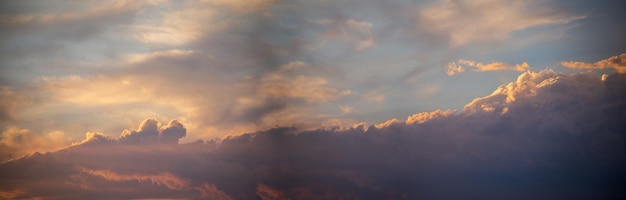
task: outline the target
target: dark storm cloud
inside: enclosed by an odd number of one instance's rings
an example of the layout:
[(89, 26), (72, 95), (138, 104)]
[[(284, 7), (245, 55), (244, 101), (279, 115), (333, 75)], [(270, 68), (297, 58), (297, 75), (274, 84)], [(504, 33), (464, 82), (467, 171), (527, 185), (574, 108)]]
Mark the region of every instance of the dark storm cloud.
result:
[[(622, 74), (612, 74), (604, 79), (592, 73), (561, 74), (550, 71), (524, 73), (514, 82), (501, 86), (489, 96), (475, 99), (462, 112), (438, 111), (419, 113), (409, 117), (406, 121), (394, 120), (375, 126), (366, 127), (362, 125), (347, 129), (322, 129), (302, 132), (294, 128), (275, 128), (265, 131), (227, 137), (222, 140), (173, 145), (142, 145), (124, 143), (125, 136), (115, 140), (98, 134), (89, 134), (86, 140), (60, 151), (35, 155), (0, 165), (1, 189), (3, 197), (23, 198), (42, 197), (71, 199), (92, 198), (197, 198), (220, 199), (354, 199), (358, 198), (431, 199), (616, 199), (624, 197), (621, 189), (626, 182), (626, 159), (625, 150), (626, 114), (625, 93), (626, 77)], [(184, 136), (183, 125), (174, 121), (160, 129), (156, 120), (145, 120), (137, 131), (131, 131), (130, 135), (146, 139), (170, 136), (175, 138)]]

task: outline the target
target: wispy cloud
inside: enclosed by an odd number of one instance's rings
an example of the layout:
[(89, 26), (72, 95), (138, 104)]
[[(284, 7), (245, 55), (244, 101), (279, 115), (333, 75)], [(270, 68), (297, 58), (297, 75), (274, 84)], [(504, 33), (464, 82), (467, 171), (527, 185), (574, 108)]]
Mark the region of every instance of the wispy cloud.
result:
[(496, 71), (507, 70), (512, 70), (522, 72), (529, 70), (530, 66), (525, 62), (521, 64), (517, 64), (513, 65), (501, 62), (483, 63), (462, 59), (460, 59), (456, 62), (451, 62), (447, 65), (446, 74), (449, 76), (453, 76), (460, 73), (464, 72), (466, 68), (474, 68), (473, 72), (474, 71), (479, 72)]
[[(574, 48), (560, 48), (623, 24), (620, 20), (605, 20), (619, 12), (600, 9), (605, 2), (565, 2), (550, 0), (452, 0), (412, 1), (344, 0), (340, 1), (216, 0), (78, 1), (54, 0), (46, 1), (0, 1), (0, 199), (56, 198), (61, 199), (404, 199), (555, 199), (620, 197), (624, 164), (624, 84), (624, 54), (593, 63), (563, 62), (562, 66), (580, 69), (614, 69), (617, 74), (569, 73), (542, 70), (542, 64), (599, 56), (616, 48), (592, 52)], [(598, 46), (610, 41), (613, 48), (622, 43), (620, 38), (598, 38)], [(494, 76), (473, 76), (445, 77), (474, 72), (491, 72)], [(522, 63), (506, 63), (528, 54)], [(484, 97), (473, 98), (507, 82)], [(610, 32), (619, 35), (621, 28)]]
[(587, 69), (591, 70), (596, 69), (612, 69), (616, 71), (618, 73), (626, 73), (626, 54), (620, 54), (622, 55), (615, 56), (609, 57), (611, 58), (604, 59), (594, 63), (578, 62), (573, 61), (563, 62), (559, 63), (563, 66), (567, 68), (576, 69)]
[(561, 11), (546, 9), (533, 9), (537, 5), (539, 1), (510, 0), (505, 1), (489, 0), (481, 0), (477, 1), (465, 0), (458, 1), (450, 0), (435, 2), (432, 6), (421, 9), (417, 17), (419, 23), (430, 31), (448, 36), (450, 45), (455, 47), (472, 42), (486, 42), (502, 40), (506, 39), (513, 32), (539, 26), (568, 24), (573, 21), (585, 18), (585, 16), (579, 16), (571, 15)]

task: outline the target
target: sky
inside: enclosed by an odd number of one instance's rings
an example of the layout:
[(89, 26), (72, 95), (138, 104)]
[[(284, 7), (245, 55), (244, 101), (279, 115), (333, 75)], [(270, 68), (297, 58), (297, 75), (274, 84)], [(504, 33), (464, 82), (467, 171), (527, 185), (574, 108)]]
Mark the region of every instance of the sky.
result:
[(619, 191), (626, 186), (626, 22), (625, 3), (617, 0), (392, 0), (103, 0), (0, 1), (0, 194), (0, 198), (81, 199), (469, 199), (624, 199)]

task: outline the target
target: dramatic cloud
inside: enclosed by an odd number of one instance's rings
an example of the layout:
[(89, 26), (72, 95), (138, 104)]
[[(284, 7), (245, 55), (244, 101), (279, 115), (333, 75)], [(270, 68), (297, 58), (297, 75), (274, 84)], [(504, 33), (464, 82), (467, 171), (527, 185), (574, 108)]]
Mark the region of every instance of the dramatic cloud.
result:
[(611, 57), (594, 63), (576, 62), (571, 61), (569, 62), (561, 62), (561, 65), (568, 68), (575, 69), (612, 69), (616, 71), (618, 73), (626, 73), (626, 54), (622, 54), (620, 55)]
[[(0, 1), (0, 199), (497, 199), (623, 199), (619, 190), (624, 184), (625, 81), (623, 55), (593, 63), (563, 62), (564, 67), (587, 69), (614, 69), (618, 73), (599, 76), (594, 72), (567, 74), (544, 69), (564, 61), (603, 58), (625, 52), (623, 39), (609, 37), (624, 35), (621, 5), (613, 1), (511, 0), (391, 0), (291, 1), (269, 0), (120, 0), (43, 0)], [(491, 72), (451, 78), (464, 72)]]
[(264, 131), (228, 137), (215, 141), (168, 145), (156, 143), (146, 145), (124, 142), (135, 136), (141, 144), (169, 135), (177, 137), (184, 136), (184, 128), (175, 120), (163, 127), (154, 119), (145, 120), (136, 131), (125, 131), (120, 138), (108, 138), (98, 134), (89, 134), (90, 139), (53, 153), (37, 154), (0, 165), (0, 194), (7, 198), (50, 198), (79, 199), (88, 197), (106, 199), (119, 198), (266, 199), (367, 198), (436, 199), (482, 198), (511, 199), (570, 199), (574, 198), (615, 199), (624, 198), (621, 187), (625, 182), (626, 157), (625, 153), (626, 107), (624, 103), (626, 79), (622, 74), (612, 74), (604, 80), (592, 73), (566, 74), (547, 71), (522, 73), (515, 82), (501, 86), (490, 95), (473, 100), (460, 112), (439, 110), (415, 114), (404, 120), (393, 120), (374, 126), (358, 124), (351, 128), (320, 129), (303, 132), (294, 128), (275, 128)]
[[(0, 128), (16, 126), (43, 133), (61, 130), (76, 137), (90, 131), (115, 133), (146, 118), (161, 120), (178, 119), (190, 131), (185, 142), (282, 126), (316, 127), (320, 124), (345, 124), (356, 121), (379, 122), (391, 117), (368, 115), (383, 110), (407, 110), (402, 115), (409, 114), (410, 101), (437, 96), (446, 88), (420, 76), (449, 61), (448, 41), (440, 42), (437, 37), (455, 37), (454, 43), (483, 42), (489, 34), (464, 30), (447, 31), (468, 22), (467, 27), (490, 29), (499, 35), (539, 26), (564, 24), (576, 18), (573, 12), (548, 7), (545, 13), (526, 8), (535, 4), (515, 1), (511, 4), (484, 2), (498, 10), (511, 11), (492, 14), (481, 6), (466, 1), (467, 9), (454, 8), (441, 5), (456, 4), (451, 1), (400, 1), (386, 2), (353, 0), (320, 2), (316, 1), (237, 0), (171, 1), (154, 0), (142, 1), (115, 0), (78, 2), (54, 0), (47, 2), (2, 2), (0, 8), (0, 54), (2, 95), (11, 95), (0, 106), (0, 118), (6, 121)], [(509, 28), (483, 22), (470, 22), (465, 20), (488, 21), (499, 13), (504, 13), (520, 20)], [(427, 106), (424, 110), (463, 106), (461, 101), (452, 106), (437, 102)], [(439, 10), (459, 17), (438, 17)], [(351, 106), (353, 112), (343, 112), (340, 106)], [(463, 73), (462, 66), (447, 74)], [(458, 31), (474, 36), (458, 37)], [(430, 41), (437, 41), (434, 46), (429, 46)], [(474, 15), (485, 12), (487, 16)]]

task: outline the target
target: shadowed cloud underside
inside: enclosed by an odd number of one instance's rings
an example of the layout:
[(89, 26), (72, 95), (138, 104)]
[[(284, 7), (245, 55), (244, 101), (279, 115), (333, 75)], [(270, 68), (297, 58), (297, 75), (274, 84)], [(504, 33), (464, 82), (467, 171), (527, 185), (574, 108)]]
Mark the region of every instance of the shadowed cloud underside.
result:
[[(72, 199), (94, 198), (99, 199), (124, 198), (293, 199), (360, 199), (364, 198), (427, 199), (579, 199), (618, 199), (624, 197), (621, 188), (625, 183), (625, 159), (626, 105), (623, 100), (626, 96), (626, 77), (621, 74), (612, 74), (604, 79), (593, 73), (564, 74), (551, 71), (525, 72), (514, 82), (502, 85), (490, 95), (475, 99), (460, 112), (439, 110), (415, 114), (404, 120), (393, 120), (374, 126), (358, 125), (345, 129), (321, 129), (301, 132), (295, 128), (277, 128), (225, 138), (219, 141), (189, 143), (185, 144), (156, 142), (155, 137), (169, 135), (184, 136), (184, 126), (175, 121), (159, 128), (157, 120), (151, 119), (144, 121), (137, 131), (126, 131), (118, 138), (91, 135), (82, 142), (52, 153), (36, 154), (0, 165), (2, 195), (7, 198), (25, 198), (38, 197)], [(128, 142), (129, 135), (136, 137), (135, 142)]]

